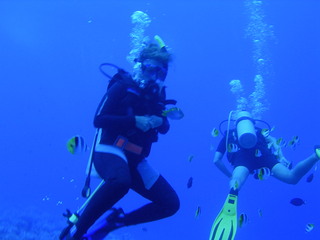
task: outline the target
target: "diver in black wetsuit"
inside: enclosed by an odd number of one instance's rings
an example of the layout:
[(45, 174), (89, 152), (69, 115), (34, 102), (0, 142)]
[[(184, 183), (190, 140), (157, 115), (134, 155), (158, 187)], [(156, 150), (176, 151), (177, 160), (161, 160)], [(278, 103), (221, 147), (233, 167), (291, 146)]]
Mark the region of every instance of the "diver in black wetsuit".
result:
[[(315, 152), (305, 159), (301, 161), (293, 168), (291, 164), (282, 154), (281, 147), (275, 138), (269, 135), (271, 130), (261, 129), (254, 126), (256, 120), (252, 118), (250, 113), (246, 111), (239, 111), (236, 123), (236, 128), (228, 130), (226, 136), (223, 137), (218, 146), (214, 156), (214, 162), (218, 169), (226, 175), (230, 180), (230, 188), (238, 192), (241, 188), (249, 175), (256, 173), (262, 170), (268, 172), (268, 176), (269, 174), (283, 182), (290, 184), (297, 184), (300, 180), (320, 159), (320, 146), (316, 145), (314, 149)], [(234, 168), (232, 172), (230, 172), (223, 162), (223, 157), (226, 151), (227, 153), (227, 158)], [(255, 176), (257, 178), (261, 178), (264, 176)], [(263, 175), (265, 172), (260, 172)]]
[[(270, 136), (271, 128), (264, 120), (253, 119), (250, 112), (243, 110), (235, 112), (231, 111), (229, 115), (227, 131), (225, 133), (218, 146), (214, 156), (214, 162), (218, 169), (229, 178), (229, 193), (221, 210), (215, 219), (211, 229), (210, 240), (223, 239), (228, 239), (233, 240), (236, 234), (238, 221), (237, 214), (237, 210), (238, 194), (250, 174), (254, 174), (255, 178), (262, 180), (271, 175), (281, 181), (290, 184), (297, 184), (301, 179), (320, 159), (320, 145), (314, 146), (314, 153), (294, 166), (283, 156), (281, 149), (284, 145), (281, 139), (276, 140), (274, 137)], [(234, 168), (231, 172), (222, 159), (225, 153), (227, 153), (227, 158)], [(266, 124), (268, 128), (262, 129), (255, 126), (256, 122), (262, 122)], [(235, 128), (230, 128), (231, 120), (235, 122)], [(234, 120), (231, 119), (232, 114), (234, 114)]]
[[(166, 102), (164, 82), (168, 68), (168, 63), (171, 59), (171, 55), (164, 46), (152, 43), (143, 48), (138, 60), (141, 64), (140, 79), (134, 81), (128, 73), (120, 72), (115, 75), (117, 79), (108, 90), (107, 96), (103, 101), (94, 119), (94, 126), (99, 129), (96, 145), (92, 155), (94, 167), (99, 176), (104, 180), (104, 184), (94, 194), (79, 218), (77, 222), (66, 236), (60, 239), (70, 239), (74, 240), (85, 239), (91, 240), (102, 239), (110, 232), (120, 227), (158, 220), (172, 215), (178, 211), (180, 204), (177, 194), (167, 181), (155, 170), (150, 166), (146, 160), (150, 152), (152, 143), (156, 142), (158, 138), (158, 133), (165, 134), (169, 129), (169, 122), (163, 114)], [(113, 209), (114, 204), (126, 195), (130, 188), (151, 202), (129, 213), (125, 213), (120, 209)], [(113, 211), (107, 218), (103, 220), (98, 228), (91, 230), (87, 233), (88, 229), (108, 210)]]

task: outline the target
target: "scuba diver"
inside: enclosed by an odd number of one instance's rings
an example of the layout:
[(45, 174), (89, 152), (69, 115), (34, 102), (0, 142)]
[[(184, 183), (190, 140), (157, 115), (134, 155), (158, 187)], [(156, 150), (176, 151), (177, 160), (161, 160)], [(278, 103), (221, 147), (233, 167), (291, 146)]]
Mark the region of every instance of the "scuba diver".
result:
[[(235, 124), (235, 128), (230, 129), (230, 125), (232, 112), (230, 112), (228, 123), (228, 128), (220, 142), (216, 150), (214, 157), (214, 162), (218, 169), (230, 179), (230, 191), (223, 207), (219, 214), (215, 220), (211, 231), (210, 240), (223, 239), (234, 239), (237, 228), (237, 199), (238, 193), (241, 188), (250, 174), (252, 174), (258, 179), (262, 179), (267, 175), (271, 175), (283, 182), (290, 184), (297, 184), (302, 177), (320, 160), (320, 145), (314, 146), (314, 153), (304, 160), (299, 162), (294, 168), (284, 157), (281, 150), (281, 142), (277, 141), (274, 137), (270, 136), (271, 128), (266, 122), (259, 120), (253, 119), (248, 111), (239, 111), (236, 116)], [(228, 160), (234, 168), (231, 173), (222, 160), (226, 151)], [(257, 121), (267, 124), (268, 128), (261, 129), (256, 126)]]
[[(94, 240), (103, 239), (112, 231), (122, 227), (159, 220), (171, 216), (177, 212), (180, 206), (180, 201), (175, 191), (162, 175), (150, 166), (146, 159), (150, 153), (152, 144), (158, 140), (158, 134), (166, 134), (170, 126), (167, 118), (182, 119), (182, 113), (179, 108), (172, 108), (166, 111), (166, 104), (176, 104), (176, 100), (166, 100), (164, 81), (167, 75), (168, 65), (172, 58), (161, 38), (157, 36), (156, 43), (149, 43), (142, 49), (136, 62), (140, 67), (140, 73), (134, 76), (121, 69), (112, 78), (108, 87), (107, 93), (101, 101), (94, 118), (94, 126), (98, 129), (92, 151), (92, 162), (88, 169), (96, 172), (103, 181), (93, 194), (81, 213), (72, 214), (65, 214), (69, 219), (69, 226), (61, 232), (60, 239), (65, 240)], [(125, 212), (120, 208), (114, 208), (115, 204), (127, 194), (130, 188), (151, 202), (131, 212)], [(108, 216), (95, 224), (98, 219), (107, 211), (111, 212)]]

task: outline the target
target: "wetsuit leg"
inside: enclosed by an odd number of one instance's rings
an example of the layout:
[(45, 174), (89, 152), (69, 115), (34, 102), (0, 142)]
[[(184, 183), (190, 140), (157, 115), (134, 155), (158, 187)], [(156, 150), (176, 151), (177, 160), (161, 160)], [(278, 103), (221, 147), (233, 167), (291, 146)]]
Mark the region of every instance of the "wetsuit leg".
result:
[(73, 239), (80, 239), (82, 235), (86, 233), (90, 226), (94, 224), (97, 219), (108, 210), (128, 192), (131, 184), (131, 178), (129, 168), (126, 162), (121, 158), (117, 156), (112, 154), (102, 153), (94, 153), (94, 161), (95, 167), (98, 173), (106, 182), (100, 188), (94, 195), (89, 203), (81, 215), (77, 224), (76, 223), (77, 229)]
[[(180, 203), (176, 193), (175, 192), (165, 179), (147, 164), (143, 165), (142, 171), (137, 170), (137, 164), (129, 164), (132, 182), (132, 189), (144, 197), (150, 200), (152, 202), (132, 212), (126, 214), (122, 214), (117, 216), (117, 212), (121, 212), (121, 209), (116, 210), (107, 217), (107, 221), (104, 220), (97, 229), (88, 234), (89, 239), (102, 239), (112, 231), (120, 227), (158, 220), (173, 215), (179, 208)], [(141, 174), (145, 177), (142, 179)]]
[(146, 189), (141, 178), (141, 177), (137, 171), (132, 172), (133, 179), (133, 185), (132, 189), (152, 202), (145, 205), (138, 209), (126, 214), (123, 220), (125, 226), (133, 225), (141, 223), (154, 221), (168, 217), (176, 213), (180, 206), (180, 202), (178, 197), (176, 193), (169, 183), (160, 175), (157, 180), (150, 189)]

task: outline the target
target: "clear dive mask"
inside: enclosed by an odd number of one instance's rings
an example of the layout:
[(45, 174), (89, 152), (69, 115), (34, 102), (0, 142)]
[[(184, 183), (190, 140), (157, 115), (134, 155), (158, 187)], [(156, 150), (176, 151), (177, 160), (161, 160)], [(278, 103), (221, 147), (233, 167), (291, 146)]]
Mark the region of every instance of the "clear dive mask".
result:
[(155, 81), (158, 80), (164, 81), (166, 77), (167, 73), (167, 69), (164, 67), (157, 65), (159, 64), (154, 64), (150, 62), (151, 63), (142, 63), (141, 65), (141, 69), (144, 76), (149, 78)]

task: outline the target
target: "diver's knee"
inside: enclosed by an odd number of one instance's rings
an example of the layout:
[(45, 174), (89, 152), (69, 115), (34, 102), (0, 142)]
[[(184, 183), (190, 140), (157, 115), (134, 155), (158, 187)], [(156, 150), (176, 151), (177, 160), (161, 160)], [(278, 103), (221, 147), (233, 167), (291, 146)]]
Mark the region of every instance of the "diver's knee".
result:
[(167, 217), (174, 215), (180, 208), (180, 200), (176, 193), (175, 195), (173, 195), (170, 199), (169, 198), (167, 202), (163, 204), (163, 206), (165, 209), (165, 211), (167, 215)]
[(180, 208), (180, 200), (177, 198), (176, 200), (170, 203), (167, 207), (167, 211), (168, 217), (173, 215), (178, 212), (178, 211)]
[(126, 184), (118, 184), (117, 188), (117, 192), (122, 193), (122, 195), (126, 195), (129, 191), (130, 189), (130, 185)]
[(131, 186), (131, 179), (129, 177), (125, 177), (121, 176), (123, 177), (112, 178), (114, 179), (108, 179), (107, 182), (110, 188), (111, 189), (115, 189), (113, 190), (117, 192), (117, 194), (119, 194), (123, 195), (127, 194)]
[(178, 211), (180, 208), (180, 200), (177, 195), (176, 198), (171, 205), (172, 213), (173, 216), (177, 211), (178, 213)]
[(289, 178), (291, 179), (288, 179), (287, 183), (291, 185), (297, 185), (299, 183), (300, 179), (293, 178)]
[(127, 193), (129, 190), (131, 186), (131, 181), (130, 179), (127, 179), (123, 180), (117, 183), (118, 187), (124, 192)]
[(295, 177), (294, 175), (288, 175), (290, 176), (286, 176), (285, 178), (279, 178), (278, 176), (278, 179), (286, 183), (291, 185), (295, 185), (299, 183), (300, 179)]

